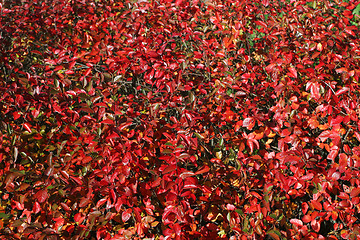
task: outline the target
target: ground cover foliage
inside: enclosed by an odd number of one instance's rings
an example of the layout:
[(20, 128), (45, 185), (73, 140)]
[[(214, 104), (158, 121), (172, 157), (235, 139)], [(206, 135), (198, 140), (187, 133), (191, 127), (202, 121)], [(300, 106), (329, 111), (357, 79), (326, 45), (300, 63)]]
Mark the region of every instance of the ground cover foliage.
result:
[(293, 0), (289, 1), (247, 0), (208, 1), (200, 0), (85, 0), (7, 0), (1, 2), (0, 45), (0, 236), (4, 239), (289, 239), (357, 239), (360, 235), (360, 181), (359, 176), (360, 158), (359, 57), (359, 6), (356, 1), (326, 0)]

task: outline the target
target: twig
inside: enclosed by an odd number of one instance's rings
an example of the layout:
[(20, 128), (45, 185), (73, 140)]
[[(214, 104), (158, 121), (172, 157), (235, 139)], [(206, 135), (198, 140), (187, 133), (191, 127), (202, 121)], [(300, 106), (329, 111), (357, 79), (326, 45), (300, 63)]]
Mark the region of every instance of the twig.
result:
[(343, 140), (347, 140), (345, 139), (349, 136), (348, 135), (352, 130), (353, 129), (349, 128), (343, 138)]
[(333, 89), (329, 84), (322, 80), (321, 81), (327, 85), (331, 90), (334, 94), (335, 95), (336, 95), (335, 91)]

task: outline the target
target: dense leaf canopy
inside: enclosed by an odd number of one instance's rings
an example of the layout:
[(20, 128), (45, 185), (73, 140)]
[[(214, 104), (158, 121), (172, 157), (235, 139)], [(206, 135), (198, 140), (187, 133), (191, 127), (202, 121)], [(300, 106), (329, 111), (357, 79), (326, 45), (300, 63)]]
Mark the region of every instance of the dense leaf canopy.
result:
[(360, 239), (360, 92), (360, 50), (359, 31), (360, 7), (355, 0), (251, 0), (27, 0), (4, 0), (0, 5), (0, 236), (5, 239), (283, 239)]

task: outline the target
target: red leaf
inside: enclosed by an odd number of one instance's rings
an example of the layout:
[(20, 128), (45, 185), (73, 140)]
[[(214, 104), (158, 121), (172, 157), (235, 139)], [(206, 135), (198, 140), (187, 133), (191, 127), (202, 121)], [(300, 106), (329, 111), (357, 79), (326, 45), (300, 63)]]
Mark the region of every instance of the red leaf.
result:
[(161, 180), (162, 180), (159, 176), (156, 180), (151, 183), (151, 187), (153, 188), (159, 186), (161, 182)]
[(360, 134), (358, 132), (354, 132), (355, 136), (356, 137), (359, 142), (360, 140)]
[(349, 88), (347, 87), (343, 87), (343, 88), (339, 90), (334, 94), (337, 96), (345, 93), (349, 91)]
[(82, 208), (89, 204), (91, 202), (88, 198), (84, 197), (80, 199), (79, 207)]
[(322, 204), (319, 202), (315, 200), (312, 200), (311, 203), (315, 209), (321, 211), (322, 209)]
[(320, 96), (319, 88), (320, 90), (319, 84), (315, 83), (313, 85), (312, 83), (310, 90), (311, 90), (311, 94), (313, 98), (318, 99), (322, 96)]
[(115, 202), (116, 202), (117, 197), (114, 190), (112, 189), (110, 189), (110, 195), (114, 203)]
[(199, 170), (195, 173), (196, 175), (205, 173), (209, 171), (211, 169), (206, 165), (204, 166)]
[(174, 171), (177, 167), (177, 166), (175, 163), (174, 165), (170, 165), (165, 168), (162, 173), (164, 174)]
[(122, 202), (121, 198), (118, 198), (115, 204), (115, 210), (118, 212), (120, 212), (122, 206)]
[(20, 107), (24, 102), (24, 97), (21, 95), (16, 95), (16, 99), (15, 100), (16, 104)]
[(179, 177), (183, 179), (187, 178), (188, 177), (196, 175), (192, 172), (188, 171), (181, 173)]
[(115, 132), (112, 133), (106, 137), (107, 140), (117, 138), (119, 138), (119, 135)]
[(305, 223), (306, 223), (310, 222), (312, 218), (311, 217), (310, 215), (305, 215), (302, 217), (302, 221)]
[(343, 121), (344, 117), (340, 116), (336, 116), (338, 117), (331, 119), (330, 123), (333, 127), (333, 125), (338, 125), (339, 124)]
[(13, 115), (14, 120), (17, 120), (21, 115), (20, 116), (19, 112), (14, 112)]
[(32, 132), (31, 129), (31, 125), (28, 123), (24, 123), (23, 125), (26, 130), (30, 133)]
[(180, 159), (187, 158), (191, 156), (187, 153), (183, 153), (181, 154), (176, 158)]
[(272, 63), (268, 65), (265, 69), (267, 72), (272, 72), (274, 68), (276, 65), (276, 63)]
[(102, 198), (104, 199), (101, 199), (97, 202), (96, 207), (98, 208), (104, 204), (107, 200), (107, 198)]
[(306, 175), (301, 177), (300, 179), (305, 181), (310, 180), (314, 177), (314, 174), (312, 173), (310, 173)]
[(355, 197), (359, 195), (360, 193), (360, 188), (355, 188), (351, 191), (350, 196), (351, 197)]
[(182, 188), (187, 189), (198, 188), (197, 181), (195, 178), (189, 177), (185, 179), (184, 182), (184, 187)]
[(64, 211), (65, 210), (66, 211), (70, 211), (71, 210), (69, 206), (65, 203), (61, 202), (60, 204)]
[(225, 55), (223, 51), (221, 51), (216, 54), (217, 57), (221, 57), (221, 58), (225, 57)]
[(312, 229), (316, 232), (319, 232), (320, 230), (320, 225), (319, 221), (318, 221), (315, 219), (311, 221), (311, 225)]
[(128, 209), (122, 213), (122, 220), (123, 222), (127, 222), (130, 218), (131, 217), (132, 209), (130, 208)]
[(256, 146), (258, 150), (259, 148), (259, 144), (257, 140), (252, 139), (248, 139), (247, 142), (248, 145), (250, 149), (251, 154), (252, 153), (254, 149), (254, 143)]
[(336, 181), (340, 179), (341, 175), (339, 172), (335, 171), (331, 176), (332, 179)]
[(84, 217), (82, 213), (76, 213), (74, 217), (75, 223), (76, 221), (79, 225), (80, 224), (85, 220), (85, 215)]
[(132, 124), (132, 122), (127, 122), (125, 123), (120, 125), (118, 129), (120, 131), (121, 131), (126, 128)]
[(249, 79), (251, 77), (250, 73), (245, 73), (240, 77), (243, 79)]
[(254, 21), (256, 24), (261, 26), (265, 28), (267, 28), (267, 24), (265, 22), (261, 21)]
[(327, 159), (334, 161), (334, 160), (338, 154), (339, 150), (337, 149), (333, 149), (335, 150), (331, 150), (327, 157)]
[(262, 196), (258, 193), (254, 191), (253, 191), (249, 193), (251, 194), (251, 195), (259, 199), (260, 200), (262, 200)]
[(152, 58), (156, 58), (160, 56), (159, 55), (157, 52), (153, 51), (149, 51), (148, 53), (147, 51), (147, 55)]
[(339, 206), (345, 208), (349, 208), (351, 205), (349, 201), (350, 200), (342, 200), (339, 204)]
[(307, 203), (305, 202), (303, 202), (302, 205), (302, 210), (303, 214), (307, 214), (306, 213), (309, 207)]
[(289, 70), (289, 74), (288, 74), (290, 77), (297, 78), (297, 72), (295, 68), (291, 67), (289, 67), (288, 70)]
[(245, 118), (243, 121), (243, 127), (247, 127), (249, 131), (250, 130), (253, 128), (255, 124), (255, 120), (252, 118)]
[(60, 173), (65, 179), (68, 179), (69, 178), (69, 174), (65, 171), (61, 170)]
[(82, 185), (83, 184), (81, 179), (79, 177), (75, 177), (71, 176), (70, 177), (73, 181), (79, 185)]
[(345, 30), (345, 32), (352, 36), (355, 36), (355, 34), (352, 30), (351, 31), (349, 27), (346, 27)]
[(84, 76), (88, 76), (90, 73), (92, 69), (90, 68), (89, 68), (84, 72)]
[(163, 219), (167, 219), (166, 218), (170, 213), (174, 213), (175, 211), (175, 206), (171, 205), (168, 205), (164, 210), (162, 217)]
[(235, 210), (235, 206), (231, 204), (227, 204), (226, 207), (227, 210), (231, 211)]
[[(242, 232), (242, 230), (241, 229), (236, 227), (232, 227), (232, 230), (235, 231), (237, 231), (240, 235)], [(268, 234), (270, 235), (269, 232)]]
[(348, 72), (347, 68), (343, 67), (335, 70), (338, 74), (339, 73)]
[(297, 163), (301, 162), (301, 157), (294, 155), (287, 155), (284, 160), (284, 163), (299, 164)]
[(46, 189), (43, 189), (39, 191), (35, 194), (34, 198), (35, 197), (38, 201), (40, 203), (46, 202), (44, 201), (48, 198), (48, 194)]
[(40, 204), (36, 201), (33, 206), (32, 211), (35, 215), (36, 214), (39, 213), (41, 209)]
[(55, 112), (62, 113), (62, 111), (58, 104), (59, 103), (53, 103), (52, 106)]
[(263, 3), (264, 7), (267, 7), (269, 4), (269, 0), (262, 0), (262, 5)]
[(77, 95), (75, 91), (71, 90), (65, 92), (70, 95), (75, 96)]
[(301, 228), (303, 226), (303, 222), (301, 220), (297, 219), (291, 219), (290, 222), (291, 223), (295, 225), (296, 226)]
[(164, 71), (158, 70), (155, 72), (155, 76), (154, 77), (158, 79), (163, 77), (164, 75)]
[(331, 131), (327, 130), (325, 131), (324, 131), (317, 137), (321, 140), (320, 141), (324, 142), (325, 141), (332, 136), (332, 135)]
[(113, 120), (109, 119), (106, 119), (100, 122), (103, 124), (114, 125), (115, 124)]
[(24, 204), (19, 203), (21, 202), (13, 201), (12, 199), (12, 203), (15, 204), (15, 208), (19, 210), (24, 210)]

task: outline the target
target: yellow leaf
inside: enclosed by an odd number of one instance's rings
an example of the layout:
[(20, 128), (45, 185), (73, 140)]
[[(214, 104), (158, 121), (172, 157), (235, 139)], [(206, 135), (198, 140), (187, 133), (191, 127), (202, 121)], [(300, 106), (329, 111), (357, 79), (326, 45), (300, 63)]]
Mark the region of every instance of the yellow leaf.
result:
[(268, 135), (269, 138), (274, 138), (272, 137), (276, 136), (276, 133), (275, 133), (271, 131)]
[(317, 127), (321, 130), (325, 130), (329, 128), (328, 124), (323, 124), (325, 125), (320, 125)]

